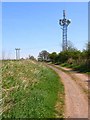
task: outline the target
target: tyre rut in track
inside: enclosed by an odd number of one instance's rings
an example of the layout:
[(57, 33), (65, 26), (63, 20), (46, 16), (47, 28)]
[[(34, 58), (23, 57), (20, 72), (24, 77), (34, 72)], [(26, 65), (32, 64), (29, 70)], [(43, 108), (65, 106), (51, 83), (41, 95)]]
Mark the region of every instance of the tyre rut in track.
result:
[(72, 79), (70, 76), (61, 70), (53, 66), (49, 65), (47, 66), (53, 69), (53, 70), (57, 72), (61, 79), (64, 85), (65, 89), (65, 117), (68, 118), (88, 118), (88, 100), (84, 93), (83, 92), (78, 84), (75, 84), (77, 83), (73, 80)]

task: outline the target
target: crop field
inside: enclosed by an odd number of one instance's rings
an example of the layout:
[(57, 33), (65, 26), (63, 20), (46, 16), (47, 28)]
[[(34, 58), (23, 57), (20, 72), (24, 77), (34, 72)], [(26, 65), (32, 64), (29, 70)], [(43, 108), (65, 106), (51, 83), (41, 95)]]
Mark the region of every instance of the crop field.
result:
[[(2, 68), (1, 66), (2, 74), (2, 98), (1, 100), (3, 104), (2, 111), (2, 117), (5, 118), (47, 118), (64, 117), (64, 87), (57, 74), (52, 70), (41, 63), (35, 62), (37, 61), (28, 60), (24, 60), (16, 61), (9, 60), (5, 61), (2, 61)], [(59, 98), (58, 96), (59, 93)]]

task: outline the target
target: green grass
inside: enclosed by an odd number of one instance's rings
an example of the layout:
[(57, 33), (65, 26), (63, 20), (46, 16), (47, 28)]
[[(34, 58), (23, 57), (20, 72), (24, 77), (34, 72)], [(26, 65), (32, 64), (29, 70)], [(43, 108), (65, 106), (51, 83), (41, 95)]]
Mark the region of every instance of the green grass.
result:
[[(58, 76), (54, 71), (49, 68), (48, 68), (41, 63), (40, 63), (33, 61), (28, 60), (24, 60), (22, 61), (3, 61), (2, 72), (2, 81), (3, 105), (3, 112), (2, 117), (5, 118), (55, 118), (56, 116), (63, 117), (64, 109), (64, 87), (62, 83), (60, 81)], [(58, 101), (60, 109), (58, 111), (58, 108), (54, 106), (56, 106), (56, 105)], [(58, 98), (58, 94), (59, 92), (59, 96)]]
[(81, 64), (77, 65), (79, 64), (74, 64), (64, 63), (60, 65), (63, 67), (66, 67), (71, 68), (76, 71), (83, 73), (87, 73), (90, 74), (89, 64), (88, 66), (86, 63)]

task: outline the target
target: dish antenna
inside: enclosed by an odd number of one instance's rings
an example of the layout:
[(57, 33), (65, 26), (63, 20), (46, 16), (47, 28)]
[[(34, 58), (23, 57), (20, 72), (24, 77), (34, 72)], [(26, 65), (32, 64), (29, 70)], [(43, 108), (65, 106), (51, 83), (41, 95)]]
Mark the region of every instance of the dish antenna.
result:
[(63, 19), (60, 19), (59, 22), (60, 26), (62, 26), (62, 28), (61, 28), (63, 32), (62, 35), (62, 49), (63, 51), (67, 50), (67, 28), (71, 22), (71, 19), (66, 19), (66, 13), (64, 9), (63, 12)]

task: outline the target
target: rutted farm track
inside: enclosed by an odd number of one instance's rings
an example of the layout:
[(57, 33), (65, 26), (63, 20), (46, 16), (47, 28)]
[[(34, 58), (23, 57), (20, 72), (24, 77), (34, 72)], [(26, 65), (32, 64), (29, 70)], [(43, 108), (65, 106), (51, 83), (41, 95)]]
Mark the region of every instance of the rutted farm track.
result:
[(88, 118), (88, 99), (86, 95), (80, 86), (80, 84), (76, 84), (78, 83), (68, 74), (62, 70), (57, 67), (50, 65), (48, 65), (48, 66), (57, 72), (61, 79), (65, 87), (65, 117), (68, 118)]

